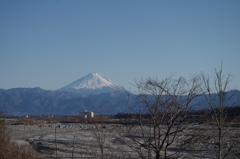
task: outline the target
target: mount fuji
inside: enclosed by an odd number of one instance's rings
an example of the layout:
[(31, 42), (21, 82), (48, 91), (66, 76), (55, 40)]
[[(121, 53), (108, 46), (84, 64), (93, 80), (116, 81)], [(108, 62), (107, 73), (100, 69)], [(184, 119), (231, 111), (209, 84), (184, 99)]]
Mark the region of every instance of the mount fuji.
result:
[(113, 92), (118, 91), (124, 91), (123, 87), (121, 87), (106, 77), (100, 73), (91, 73), (87, 75), (65, 86), (57, 90), (58, 91), (71, 92), (75, 93), (90, 94), (96, 94)]

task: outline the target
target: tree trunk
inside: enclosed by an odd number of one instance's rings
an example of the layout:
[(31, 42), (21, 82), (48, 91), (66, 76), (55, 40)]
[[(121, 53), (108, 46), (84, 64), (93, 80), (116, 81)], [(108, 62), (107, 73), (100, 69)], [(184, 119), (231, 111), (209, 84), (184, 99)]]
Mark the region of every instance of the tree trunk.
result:
[(219, 131), (218, 139), (219, 141), (218, 145), (219, 143), (218, 148), (218, 158), (221, 159), (222, 159), (222, 130), (220, 127), (218, 131)]
[(155, 159), (160, 159), (160, 152), (156, 152)]

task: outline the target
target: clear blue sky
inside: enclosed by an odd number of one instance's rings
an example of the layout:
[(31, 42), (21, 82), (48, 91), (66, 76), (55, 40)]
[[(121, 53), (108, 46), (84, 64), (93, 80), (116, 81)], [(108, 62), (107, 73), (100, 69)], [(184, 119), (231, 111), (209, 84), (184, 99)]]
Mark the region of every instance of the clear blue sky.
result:
[(207, 74), (213, 74), (214, 68), (218, 68), (223, 61), (224, 71), (233, 75), (231, 85), (232, 89), (240, 89), (240, 0), (234, 0), (201, 0), (197, 1), (189, 0), (164, 1), (160, 0), (151, 1), (131, 0), (51, 0), (0, 0), (0, 88), (5, 89), (20, 87), (40, 87), (44, 89), (53, 90), (60, 88), (92, 72), (100, 72), (116, 83), (128, 89), (133, 86), (128, 83), (134, 83), (134, 80), (150, 77), (164, 78), (171, 75), (188, 77), (189, 75), (203, 72)]

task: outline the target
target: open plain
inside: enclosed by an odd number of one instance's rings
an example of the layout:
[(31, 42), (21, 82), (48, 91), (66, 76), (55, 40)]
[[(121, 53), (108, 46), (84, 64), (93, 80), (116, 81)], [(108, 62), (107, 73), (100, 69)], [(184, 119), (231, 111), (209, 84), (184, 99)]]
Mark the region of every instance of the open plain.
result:
[[(66, 123), (48, 123), (45, 121), (40, 121), (37, 123), (30, 125), (18, 123), (12, 121), (7, 126), (7, 128), (11, 134), (11, 140), (22, 145), (29, 145), (40, 154), (41, 158), (107, 158), (139, 158), (139, 154), (129, 145), (135, 143), (132, 143), (126, 134), (128, 127), (134, 128), (134, 130), (137, 130), (134, 138), (140, 141), (143, 140), (140, 127), (135, 125), (129, 125), (127, 126), (121, 123), (118, 124), (114, 123)], [(213, 158), (216, 142), (214, 139), (214, 130), (212, 124), (199, 124), (197, 123), (186, 126), (183, 132), (177, 134), (176, 138), (172, 144), (167, 150), (168, 155), (173, 154), (173, 158)], [(240, 127), (233, 127), (227, 130), (235, 137), (235, 140), (240, 141)], [(139, 145), (139, 149), (146, 154), (147, 150), (143, 145)], [(185, 148), (184, 146), (179, 152), (179, 145), (184, 142)], [(232, 141), (227, 142), (229, 146)], [(239, 149), (239, 147), (234, 147), (233, 149)], [(151, 158), (155, 158), (153, 153)], [(235, 145), (239, 146), (239, 144)]]

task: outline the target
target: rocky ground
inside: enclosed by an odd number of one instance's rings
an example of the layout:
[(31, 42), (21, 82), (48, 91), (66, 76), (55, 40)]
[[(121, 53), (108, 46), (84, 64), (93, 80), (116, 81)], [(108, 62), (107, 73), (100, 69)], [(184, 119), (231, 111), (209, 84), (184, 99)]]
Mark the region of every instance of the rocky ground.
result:
[[(23, 145), (28, 144), (32, 145), (34, 149), (41, 153), (44, 158), (49, 157), (71, 158), (99, 158), (96, 156), (101, 156), (102, 153), (99, 144), (102, 144), (103, 148), (103, 155), (107, 158), (125, 158), (129, 157), (134, 158), (134, 153), (127, 147), (121, 144), (113, 137), (112, 132), (100, 132), (95, 131), (95, 125), (83, 124), (65, 124), (59, 123), (57, 124), (52, 124), (30, 125), (8, 125), (8, 129), (9, 129), (12, 135), (12, 139), (18, 143)], [(115, 126), (118, 127), (118, 125), (106, 125), (113, 129)], [(108, 130), (111, 128), (103, 128)], [(103, 140), (99, 142), (98, 140)]]
[[(124, 127), (120, 124), (96, 124), (74, 123), (56, 123), (52, 124), (40, 123), (41, 124), (29, 125), (12, 125), (10, 124), (7, 126), (10, 131), (12, 136), (12, 140), (22, 145), (29, 144), (36, 150), (41, 154), (42, 158), (108, 158), (139, 158), (137, 153), (127, 146), (121, 143), (118, 138), (122, 131), (124, 133)], [(199, 148), (195, 147), (195, 151), (191, 153), (187, 152), (187, 150), (181, 153), (182, 158), (211, 158), (207, 155), (202, 155), (205, 150), (201, 150), (200, 143), (199, 144)], [(204, 131), (208, 129), (209, 125), (206, 125), (192, 125), (188, 131), (195, 131), (195, 128), (198, 132), (204, 129)], [(168, 151), (170, 153), (174, 153), (176, 150), (175, 143), (174, 143)], [(207, 138), (203, 140), (206, 143), (211, 141), (204, 135), (200, 138)], [(178, 139), (184, 137), (183, 134), (179, 134)], [(240, 129), (235, 131), (239, 131)]]

